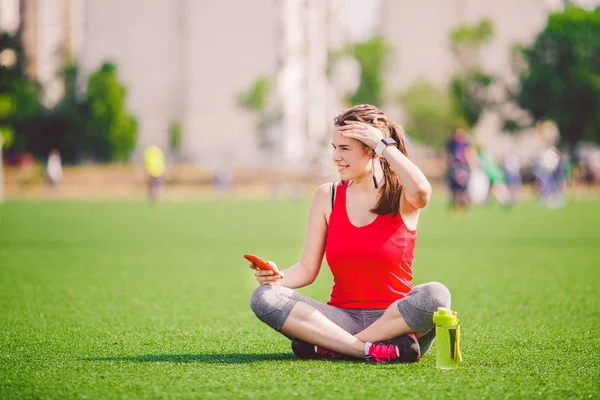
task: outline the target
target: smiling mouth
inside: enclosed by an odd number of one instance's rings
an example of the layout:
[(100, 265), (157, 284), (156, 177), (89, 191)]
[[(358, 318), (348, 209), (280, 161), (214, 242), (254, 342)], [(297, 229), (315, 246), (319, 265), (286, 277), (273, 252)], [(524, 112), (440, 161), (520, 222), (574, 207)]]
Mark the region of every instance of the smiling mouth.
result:
[(349, 166), (345, 165), (337, 165), (337, 168), (338, 172), (342, 172), (346, 170)]

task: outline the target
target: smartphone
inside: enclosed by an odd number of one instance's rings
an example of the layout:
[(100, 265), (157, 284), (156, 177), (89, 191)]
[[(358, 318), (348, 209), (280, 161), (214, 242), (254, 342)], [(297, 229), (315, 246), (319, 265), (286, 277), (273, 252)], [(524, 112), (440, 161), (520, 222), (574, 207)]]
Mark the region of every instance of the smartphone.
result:
[(244, 254), (244, 257), (249, 261), (253, 263), (258, 269), (263, 270), (269, 270), (273, 271), (274, 275), (280, 275), (280, 273), (272, 266), (265, 261), (258, 257), (254, 255), (248, 254)]

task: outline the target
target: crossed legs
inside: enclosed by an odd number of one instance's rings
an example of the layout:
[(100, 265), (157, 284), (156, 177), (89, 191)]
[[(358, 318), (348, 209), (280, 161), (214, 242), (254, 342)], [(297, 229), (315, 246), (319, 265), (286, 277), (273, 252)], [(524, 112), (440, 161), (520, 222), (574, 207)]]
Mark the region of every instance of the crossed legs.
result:
[(278, 286), (259, 286), (253, 293), (251, 300), (251, 308), (263, 322), (290, 338), (295, 338), (337, 352), (355, 357), (365, 357), (365, 342), (377, 342), (391, 339), (413, 332), (419, 339), (422, 355), (426, 352), (434, 338), (432, 315), (440, 306), (450, 307), (450, 293), (443, 284), (432, 282), (414, 287), (406, 297), (393, 303), (379, 315), (375, 321), (367, 321), (363, 318), (355, 318), (352, 311), (330, 306), (306, 297), (291, 289)]

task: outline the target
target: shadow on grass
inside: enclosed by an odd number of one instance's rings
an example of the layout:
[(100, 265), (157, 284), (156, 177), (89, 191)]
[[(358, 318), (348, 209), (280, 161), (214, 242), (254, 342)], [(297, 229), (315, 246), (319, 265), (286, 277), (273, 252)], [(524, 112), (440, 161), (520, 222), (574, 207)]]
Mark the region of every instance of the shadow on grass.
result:
[(150, 354), (135, 356), (107, 357), (83, 358), (84, 361), (112, 361), (135, 362), (160, 362), (183, 363), (198, 363), (221, 364), (241, 364), (268, 361), (284, 361), (297, 360), (297, 358), (291, 354), (284, 353), (264, 354), (240, 354), (234, 353), (232, 354), (160, 354), (158, 355)]

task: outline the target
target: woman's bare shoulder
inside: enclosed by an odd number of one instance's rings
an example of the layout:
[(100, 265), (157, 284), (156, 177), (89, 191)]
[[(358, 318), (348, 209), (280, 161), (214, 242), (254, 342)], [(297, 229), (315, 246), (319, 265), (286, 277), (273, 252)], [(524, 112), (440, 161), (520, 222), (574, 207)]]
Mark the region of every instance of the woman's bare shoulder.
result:
[(332, 191), (332, 185), (333, 181), (328, 183), (325, 183), (320, 185), (316, 188), (315, 193), (313, 197), (313, 206), (315, 205), (322, 206), (324, 210), (328, 209), (328, 206), (330, 202)]

